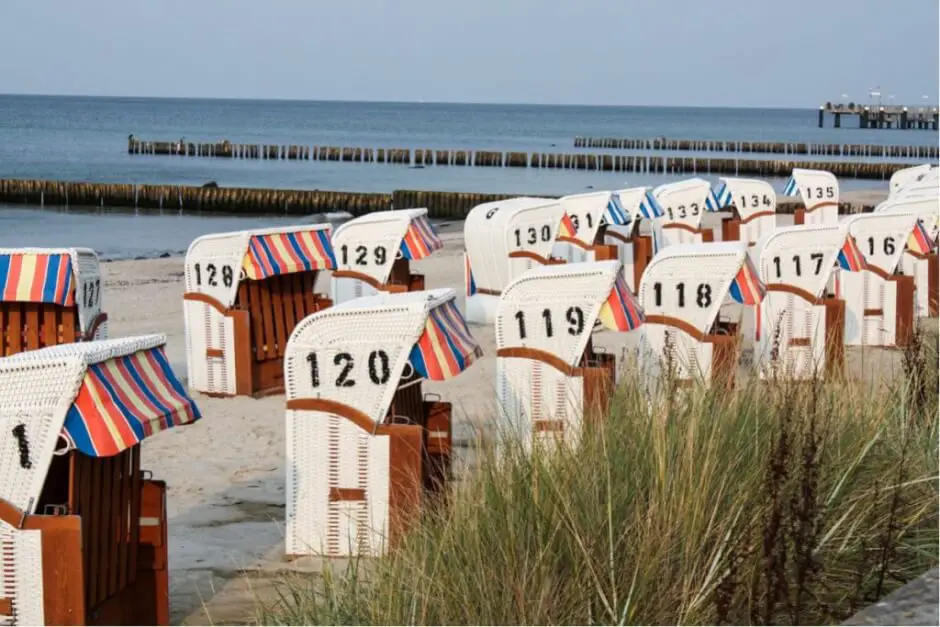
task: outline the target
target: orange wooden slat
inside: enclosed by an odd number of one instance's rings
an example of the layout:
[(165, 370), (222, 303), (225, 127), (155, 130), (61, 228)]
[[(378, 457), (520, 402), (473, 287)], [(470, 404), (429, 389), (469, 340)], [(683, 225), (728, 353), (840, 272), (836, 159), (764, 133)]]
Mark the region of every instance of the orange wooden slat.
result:
[(25, 321), (24, 333), (26, 350), (37, 350), (40, 346), (40, 325), (39, 304), (35, 303), (24, 303), (23, 306)]
[(42, 323), (41, 321), (42, 329), (41, 340), (43, 347), (56, 345), (58, 337), (58, 326), (57, 305), (45, 304), (41, 308)]
[(261, 298), (260, 287), (257, 281), (249, 281), (249, 298), (246, 304), (251, 317), (252, 335), (252, 352), (255, 359), (259, 361), (264, 360), (264, 339), (263, 312), (261, 306)]
[(262, 360), (272, 359), (276, 357), (276, 341), (273, 320), (270, 314), (272, 310), (271, 294), (268, 280), (259, 281), (259, 289), (261, 297), (259, 310), (263, 325), (264, 332), (264, 336), (262, 344), (263, 350), (263, 355)]
[(8, 312), (9, 318), (7, 327), (8, 331), (8, 355), (17, 354), (23, 350), (22, 343), (22, 328), (23, 324), (21, 303), (10, 303)]

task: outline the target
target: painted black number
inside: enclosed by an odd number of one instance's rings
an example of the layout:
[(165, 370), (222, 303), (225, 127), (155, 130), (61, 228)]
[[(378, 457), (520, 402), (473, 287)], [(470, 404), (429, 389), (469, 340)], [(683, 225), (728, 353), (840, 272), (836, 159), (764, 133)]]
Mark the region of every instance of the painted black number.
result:
[(367, 246), (361, 245), (356, 248), (357, 257), (356, 258), (356, 264), (361, 266), (368, 264), (366, 259), (368, 251)]
[(544, 319), (546, 332), (547, 337), (551, 338), (553, 335), (553, 327), (551, 317), (551, 310), (547, 308), (543, 310), (542, 315)]
[(569, 216), (572, 223), (576, 231), (580, 231), (580, 226), (579, 217), (575, 214), (570, 214)]
[(352, 355), (345, 353), (339, 353), (335, 356), (333, 361), (335, 366), (343, 366), (335, 382), (336, 387), (351, 387), (355, 385), (355, 381), (351, 379), (348, 379), (349, 374), (353, 368), (353, 364), (354, 364)]
[(377, 385), (381, 385), (387, 383), (390, 377), (389, 359), (387, 353), (381, 350), (371, 352), (368, 359), (369, 375), (372, 382)]
[(687, 211), (685, 205), (679, 205), (677, 208), (678, 218), (682, 219), (687, 217)]
[[(361, 245), (355, 248), (356, 257), (355, 264), (362, 266), (368, 265), (368, 247)], [(376, 265), (384, 265), (387, 258), (387, 249), (383, 246), (377, 246), (373, 251), (374, 260)], [(348, 246), (344, 244), (340, 248), (342, 259), (341, 265), (346, 265), (349, 263), (348, 252), (349, 254)]]
[(593, 228), (593, 221), (592, 217), (590, 213), (589, 213), (585, 215), (585, 216), (588, 228)]
[(83, 305), (87, 308), (92, 308), (98, 303), (100, 295), (100, 279), (96, 279), (94, 282), (88, 282), (83, 284), (83, 294), (82, 299)]
[(518, 322), (520, 339), (526, 339), (526, 331), (524, 314), (521, 310), (514, 315)]
[(552, 231), (550, 225), (545, 225), (541, 227), (541, 237), (542, 241), (547, 242), (551, 240), (552, 235)]
[[(215, 264), (209, 262), (205, 268), (207, 275), (206, 280), (206, 284), (213, 287), (217, 286), (217, 276), (218, 270)], [(194, 269), (196, 277), (196, 286), (202, 285), (202, 269), (199, 263), (194, 264)], [(227, 286), (232, 285), (229, 282)], [(224, 273), (224, 267), (223, 269), (223, 275)], [(225, 280), (223, 276), (223, 282)]]
[(33, 466), (30, 458), (29, 443), (26, 434), (26, 429), (25, 424), (20, 423), (12, 429), (12, 432), (17, 441), (19, 453), (19, 462), (21, 467), (25, 469), (29, 469)]
[(380, 266), (385, 264), (387, 257), (387, 252), (385, 246), (378, 246), (373, 250), (376, 264)]
[(678, 306), (681, 308), (685, 307), (685, 285), (682, 281), (676, 285), (678, 296)]
[(799, 277), (801, 276), (801, 270), (800, 255), (794, 255), (793, 260), (795, 271), (796, 276)]
[(320, 384), (318, 361), (316, 353), (309, 353), (307, 356), (307, 360), (310, 364), (310, 370), (312, 387), (317, 388)]
[(821, 272), (823, 260), (824, 256), (823, 253), (810, 253), (810, 259), (816, 262), (815, 275), (819, 275)]
[(222, 267), (222, 271), (223, 285), (226, 287), (231, 287), (233, 283), (233, 270), (231, 266), (226, 265)]
[(700, 209), (698, 203), (692, 202), (694, 203), (690, 203), (690, 211), (692, 216), (696, 216), (699, 215)]
[(574, 306), (568, 309), (566, 313), (566, 319), (569, 324), (568, 333), (571, 335), (578, 335), (584, 331), (584, 315), (583, 311), (580, 307)]
[(653, 285), (655, 304), (655, 306), (660, 307), (662, 306), (662, 283), (657, 282)]
[[(814, 275), (819, 275), (822, 269), (822, 265), (824, 257), (822, 253), (811, 253), (809, 256), (810, 260), (816, 262), (814, 270)], [(797, 277), (802, 277), (802, 263), (801, 256), (796, 254), (792, 258), (794, 272)], [(772, 260), (775, 267), (776, 277), (781, 279), (782, 275), (782, 262), (780, 256), (775, 256)]]
[(711, 288), (710, 284), (701, 284), (698, 286), (697, 293), (696, 304), (701, 308), (705, 308), (711, 305), (712, 301)]
[(494, 207), (487, 211), (485, 215), (486, 220), (487, 219), (491, 219), (496, 212), (498, 211), (499, 207), (497, 206), (498, 207)]
[[(895, 238), (890, 236), (883, 239), (883, 250), (885, 255), (893, 255), (895, 252)], [(875, 254), (875, 237), (869, 237), (868, 240), (871, 256)]]
[[(696, 294), (696, 304), (700, 307), (704, 308), (710, 306), (712, 302), (712, 289), (709, 284), (703, 283), (697, 285)], [(685, 282), (680, 282), (676, 284), (677, 304), (678, 308), (684, 308), (686, 303), (685, 294)], [(663, 306), (663, 292), (661, 283), (657, 282), (653, 284), (654, 299), (654, 303), (657, 308)]]

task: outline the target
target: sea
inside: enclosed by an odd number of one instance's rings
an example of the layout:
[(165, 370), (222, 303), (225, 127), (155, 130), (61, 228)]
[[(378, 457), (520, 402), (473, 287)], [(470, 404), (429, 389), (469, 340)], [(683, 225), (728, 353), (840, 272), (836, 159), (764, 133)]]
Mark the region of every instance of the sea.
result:
[[(563, 195), (594, 189), (660, 184), (683, 176), (488, 167), (429, 166), (423, 168), (373, 163), (243, 160), (127, 154), (128, 135), (144, 140), (285, 144), (365, 147), (492, 150), (513, 151), (619, 153), (612, 149), (575, 149), (574, 136), (604, 137), (920, 145), (936, 144), (936, 131), (859, 129), (847, 118), (840, 129), (817, 127), (817, 109), (571, 106), (425, 103), (127, 98), (0, 95), (0, 177), (99, 182), (200, 185), (211, 180), (226, 186), (380, 192), (405, 189)], [(71, 207), (40, 207), (0, 204), (0, 247), (43, 246), (86, 246), (96, 249), (104, 260), (180, 254), (200, 234), (286, 223), (283, 217), (204, 216), (168, 207), (161, 211)], [(843, 180), (842, 189), (883, 188), (884, 182)], [(696, 153), (663, 152), (667, 156), (690, 156)], [(770, 180), (781, 191), (785, 181)]]

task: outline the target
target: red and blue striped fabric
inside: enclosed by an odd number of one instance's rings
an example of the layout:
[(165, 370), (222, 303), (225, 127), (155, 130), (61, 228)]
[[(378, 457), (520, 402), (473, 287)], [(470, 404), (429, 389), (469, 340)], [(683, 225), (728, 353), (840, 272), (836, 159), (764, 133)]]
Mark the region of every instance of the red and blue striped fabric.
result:
[(622, 275), (619, 275), (606, 301), (602, 306), (598, 316), (603, 325), (609, 329), (622, 332), (631, 331), (639, 327), (646, 320), (643, 311), (630, 291)]
[(170, 367), (162, 347), (138, 351), (132, 354), (89, 365), (79, 392), (67, 414), (63, 429), (65, 437), (80, 451), (90, 456), (101, 457), (112, 456), (138, 443), (152, 434), (200, 419), (200, 413), (194, 402), (187, 394)]
[(566, 212), (562, 218), (558, 236), (560, 238), (564, 237), (571, 238), (577, 238), (577, 231), (571, 218)]
[(473, 275), (470, 263), (469, 255), (465, 252), (464, 256), (465, 264), (465, 280), (466, 296), (474, 296), (477, 292), (477, 287)]
[(468, 367), (478, 358), (482, 356), (482, 350), (470, 332), (454, 301), (451, 301), (432, 310), (429, 315), (424, 332), (411, 351), (409, 359), (412, 365), (421, 376), (428, 379), (438, 381), (447, 379), (457, 375)]
[(74, 280), (70, 254), (64, 253), (39, 253), (25, 252), (4, 254), (0, 255), (0, 295), (4, 301), (52, 303), (64, 306), (71, 306), (75, 305), (74, 294)]
[(761, 302), (766, 292), (766, 288), (759, 278), (758, 274), (751, 261), (750, 257), (747, 257), (744, 264), (738, 272), (730, 288), (730, 294), (735, 301), (741, 304), (752, 306), (756, 305)]
[(917, 220), (914, 229), (909, 237), (907, 244), (908, 249), (916, 253), (924, 255), (928, 254), (934, 249), (934, 242), (931, 238), (926, 228), (921, 220)]
[(248, 251), (242, 264), (248, 279), (257, 280), (279, 275), (311, 270), (336, 269), (336, 264), (329, 229), (313, 229), (300, 231), (255, 235), (250, 238)]
[(867, 267), (864, 257), (859, 249), (853, 236), (849, 235), (839, 252), (838, 257), (838, 263), (841, 268), (845, 270), (854, 272), (863, 270)]
[(426, 257), (443, 247), (443, 243), (426, 216), (421, 216), (412, 220), (400, 246), (402, 257), (407, 260), (418, 260)]

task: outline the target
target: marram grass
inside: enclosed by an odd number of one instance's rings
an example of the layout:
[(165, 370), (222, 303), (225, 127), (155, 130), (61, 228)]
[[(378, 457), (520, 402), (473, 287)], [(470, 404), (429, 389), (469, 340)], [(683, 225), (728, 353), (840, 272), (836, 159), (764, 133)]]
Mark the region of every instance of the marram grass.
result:
[(938, 563), (938, 502), (937, 360), (935, 336), (926, 347), (923, 342), (907, 357), (909, 375), (883, 387), (844, 382), (804, 384), (752, 384), (735, 392), (672, 393), (652, 400), (626, 376), (607, 417), (575, 450), (526, 454), (513, 444), (483, 452), (476, 472), (453, 494), (448, 509), (426, 514), (404, 543), (383, 560), (362, 560), (301, 583), (296, 578), (282, 584), (280, 602), (259, 609), (259, 621), (272, 624), (835, 624)]

